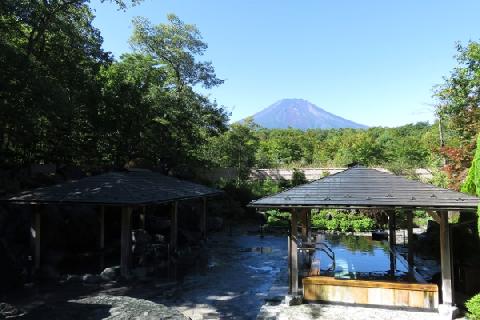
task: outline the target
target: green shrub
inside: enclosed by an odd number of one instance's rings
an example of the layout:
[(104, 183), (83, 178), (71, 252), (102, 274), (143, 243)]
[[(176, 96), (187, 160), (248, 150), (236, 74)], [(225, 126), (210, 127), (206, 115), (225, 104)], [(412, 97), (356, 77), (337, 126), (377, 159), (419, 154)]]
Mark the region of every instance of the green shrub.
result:
[(285, 227), (289, 226), (290, 214), (289, 212), (282, 212), (278, 210), (269, 210), (266, 212), (267, 218), (267, 224), (270, 226)]
[(347, 232), (351, 230), (352, 229), (352, 225), (350, 221), (351, 220), (344, 219), (340, 219), (342, 220), (339, 220), (338, 226), (341, 232)]
[(334, 231), (338, 229), (339, 225), (339, 221), (335, 219), (331, 219), (333, 220), (327, 220), (326, 223), (326, 228), (331, 231)]
[(311, 223), (312, 227), (317, 228), (323, 230), (324, 230), (328, 227), (326, 227), (326, 223), (328, 220), (323, 217), (319, 215), (312, 215)]
[(473, 320), (480, 320), (480, 294), (477, 294), (465, 303), (468, 311), (468, 319)]

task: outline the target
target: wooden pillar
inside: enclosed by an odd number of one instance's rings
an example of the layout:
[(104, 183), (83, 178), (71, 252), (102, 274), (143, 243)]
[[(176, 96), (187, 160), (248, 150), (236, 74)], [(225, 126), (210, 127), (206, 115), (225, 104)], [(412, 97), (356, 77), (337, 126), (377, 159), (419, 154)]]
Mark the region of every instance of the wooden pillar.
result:
[(142, 206), (139, 218), (140, 222), (140, 228), (144, 230), (145, 230), (146, 224), (146, 206)]
[(302, 239), (307, 240), (308, 230), (308, 225), (307, 210), (305, 209), (301, 209), (300, 214), (301, 221), (301, 225)]
[(125, 277), (129, 276), (129, 274), (131, 263), (131, 222), (132, 208), (128, 207), (122, 207), (121, 220), (121, 259), (120, 263), (121, 275)]
[(413, 240), (413, 209), (408, 209), (406, 213), (407, 213), (407, 221), (408, 241), (408, 259), (407, 257), (408, 262), (408, 266), (410, 275), (412, 275), (413, 271), (414, 263)]
[(393, 210), (388, 212), (388, 216), (389, 234), (389, 240), (390, 248), (394, 248), (396, 244), (396, 218), (395, 211)]
[(203, 200), (203, 202), (202, 213), (201, 211), (200, 220), (200, 230), (202, 239), (206, 239), (206, 237), (207, 231), (206, 233), (207, 225), (206, 224), (207, 220), (207, 198), (205, 197), (201, 199)]
[(452, 278), (451, 261), (450, 234), (450, 230), (448, 222), (448, 211), (444, 211), (440, 213), (440, 241), (441, 263), (442, 287), (442, 296), (443, 304), (449, 306), (453, 305), (453, 295)]
[(298, 248), (297, 244), (298, 236), (298, 229), (297, 231), (298, 223), (298, 214), (296, 210), (292, 210), (291, 215), (291, 225), (290, 248), (290, 264), (291, 272), (290, 292), (293, 296), (298, 294)]
[(170, 228), (170, 248), (171, 252), (175, 252), (177, 249), (178, 229), (178, 202), (176, 201), (172, 203), (171, 211)]
[(99, 222), (100, 228), (99, 233), (100, 231), (99, 239), (100, 259), (100, 269), (104, 270), (105, 263), (104, 259), (105, 239), (105, 213), (104, 206), (100, 206), (99, 209)]
[(32, 243), (33, 255), (34, 262), (33, 264), (35, 272), (40, 268), (41, 262), (41, 215), (39, 206), (33, 206), (32, 208), (33, 212), (32, 221), (30, 230), (30, 234)]
[(312, 237), (311, 222), (311, 208), (307, 209), (307, 235), (308, 241), (310, 241)]
[(390, 258), (390, 273), (392, 277), (395, 275), (396, 271), (396, 259), (395, 255), (396, 235), (396, 221), (395, 210), (388, 211), (389, 236)]

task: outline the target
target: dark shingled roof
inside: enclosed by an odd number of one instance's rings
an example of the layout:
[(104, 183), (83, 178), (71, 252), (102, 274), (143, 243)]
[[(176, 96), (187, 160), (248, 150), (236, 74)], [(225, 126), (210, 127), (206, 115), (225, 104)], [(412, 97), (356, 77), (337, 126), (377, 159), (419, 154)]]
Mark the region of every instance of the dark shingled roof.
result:
[(298, 186), (277, 194), (259, 199), (250, 203), (249, 206), (254, 207), (276, 208), (303, 207), (364, 208), (412, 207), (431, 209), (441, 209), (462, 210), (475, 209), (480, 201), (477, 197), (427, 184), (373, 169), (362, 167), (354, 167), (307, 184)]
[(221, 191), (198, 184), (167, 176), (157, 173), (146, 171), (130, 171), (128, 172), (112, 172), (89, 177), (74, 181), (43, 188), (39, 188), (32, 191), (23, 192), (12, 197), (1, 199), (0, 201), (19, 203), (52, 203), (120, 205), (132, 205), (155, 204), (179, 200), (198, 198), (216, 195), (221, 193)]

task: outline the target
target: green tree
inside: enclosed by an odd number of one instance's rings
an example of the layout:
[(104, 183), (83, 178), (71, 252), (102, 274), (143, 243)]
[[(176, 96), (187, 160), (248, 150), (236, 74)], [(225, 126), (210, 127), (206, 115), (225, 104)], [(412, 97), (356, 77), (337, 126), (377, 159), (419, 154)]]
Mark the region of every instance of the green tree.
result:
[[(462, 191), (468, 193), (480, 196), (480, 135), (477, 139), (477, 146), (475, 154), (469, 170), (468, 169), (468, 174), (466, 179), (462, 186)], [(480, 236), (480, 205), (477, 212), (478, 218), (478, 231)]]
[(258, 146), (258, 139), (255, 133), (257, 127), (250, 117), (242, 123), (235, 123), (231, 125), (229, 130), (222, 135), (213, 138), (211, 141), (207, 156), (220, 167), (233, 168), (237, 168), (237, 184), (248, 177), (251, 169), (255, 164), (255, 156)]
[(475, 139), (480, 127), (480, 43), (476, 42), (470, 42), (465, 46), (457, 44), (457, 65), (442, 85), (438, 86), (435, 95), (438, 100), (436, 112), (447, 130), (454, 133), (453, 139), (447, 140), (446, 145), (441, 151), (448, 158), (447, 170), (453, 183), (453, 187), (457, 188), (463, 177), (473, 157), (475, 146)]

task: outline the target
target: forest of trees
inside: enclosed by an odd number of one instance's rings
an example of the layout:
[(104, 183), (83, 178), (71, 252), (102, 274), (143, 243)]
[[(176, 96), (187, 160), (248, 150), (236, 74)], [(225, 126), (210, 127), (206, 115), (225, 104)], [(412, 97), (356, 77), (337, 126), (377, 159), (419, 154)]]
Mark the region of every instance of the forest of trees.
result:
[[(472, 160), (480, 121), (480, 43), (472, 42), (457, 47), (457, 67), (433, 89), (438, 122), (432, 124), (420, 122), (395, 128), (341, 129), (303, 131), (292, 129), (281, 130), (260, 128), (250, 121), (228, 125), (229, 115), (225, 108), (197, 90), (200, 85), (207, 89), (223, 84), (217, 76), (212, 63), (201, 59), (208, 47), (196, 26), (182, 22), (176, 15), (168, 15), (168, 23), (156, 25), (141, 17), (134, 18), (130, 42), (133, 51), (116, 59), (102, 48), (102, 34), (91, 24), (94, 16), (88, 0), (5, 0), (0, 3), (0, 129), (0, 168), (19, 168), (38, 163), (51, 163), (77, 166), (87, 171), (121, 168), (130, 162), (140, 161), (162, 170), (179, 172), (208, 167), (236, 167), (244, 177), (252, 167), (270, 167), (343, 166), (355, 162), (371, 166), (383, 166), (400, 173), (412, 168), (430, 168), (446, 174), (451, 187), (458, 189)], [(111, 0), (122, 11), (140, 1)], [(438, 184), (447, 184), (440, 176)]]
[[(120, 168), (130, 161), (141, 160), (166, 170), (187, 164), (196, 164), (202, 161), (199, 152), (209, 137), (227, 130), (228, 115), (222, 107), (194, 90), (195, 85), (210, 88), (223, 83), (216, 75), (212, 64), (199, 59), (208, 47), (195, 26), (183, 23), (176, 15), (169, 15), (167, 24), (153, 25), (145, 19), (136, 17), (130, 42), (134, 50), (116, 60), (102, 49), (102, 38), (98, 29), (92, 26), (93, 14), (86, 0), (54, 0), (46, 1), (24, 0), (7, 0), (0, 3), (0, 109), (0, 166), (10, 168), (26, 166), (35, 163), (51, 163), (79, 166), (88, 170), (103, 168)], [(131, 4), (116, 0), (119, 9), (125, 9)]]

